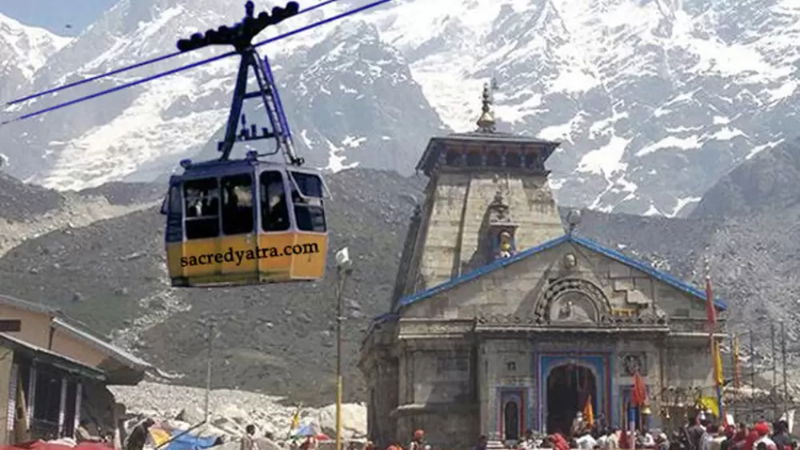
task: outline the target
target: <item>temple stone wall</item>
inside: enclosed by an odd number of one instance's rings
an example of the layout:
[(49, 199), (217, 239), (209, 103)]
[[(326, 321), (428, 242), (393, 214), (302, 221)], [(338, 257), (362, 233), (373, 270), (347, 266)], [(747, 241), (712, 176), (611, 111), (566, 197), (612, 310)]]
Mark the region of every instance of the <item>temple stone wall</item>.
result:
[(563, 234), (563, 228), (556, 205), (545, 176), (521, 173), (507, 174), (456, 171), (438, 173), (434, 183), (429, 184), (422, 212), (423, 222), (420, 229), (424, 230), (406, 250), (414, 253), (407, 273), (401, 274), (404, 293), (420, 291), (442, 283), (489, 262), (482, 242), (486, 240), (486, 214), (488, 206), (500, 191), (507, 200), (513, 222), (518, 225), (515, 238), (517, 249), (523, 249), (533, 247)]
[[(417, 282), (414, 287), (415, 291), (423, 290), (446, 281), (450, 279), (454, 273), (455, 261), (459, 252), (459, 238), (462, 227), (462, 215), (464, 204), (468, 195), (469, 177), (465, 175), (451, 174), (440, 174), (437, 182), (427, 190), (428, 199), (426, 201), (428, 219), (424, 244), (420, 250)], [(408, 276), (413, 276), (414, 268)]]
[(668, 385), (684, 387), (695, 387), (702, 386), (706, 388), (704, 396), (714, 396), (713, 385), (713, 375), (709, 368), (711, 366), (712, 360), (708, 337), (698, 336), (693, 338), (677, 338), (669, 341), (665, 347), (665, 354), (664, 377)]
[(460, 405), (456, 406), (449, 406), (433, 407), (422, 410), (411, 410), (399, 412), (397, 422), (398, 440), (406, 449), (415, 429), (424, 429), (426, 433), (426, 442), (434, 448), (453, 449), (466, 449), (473, 448), (477, 439), (476, 431), (479, 427), (475, 407), (468, 405)]
[(379, 363), (372, 366), (367, 377), (368, 403), (368, 415), (367, 419), (369, 433), (376, 441), (387, 442), (395, 438), (395, 425), (389, 419), (398, 406), (398, 388), (400, 380), (398, 370), (398, 360), (393, 358), (382, 358)]

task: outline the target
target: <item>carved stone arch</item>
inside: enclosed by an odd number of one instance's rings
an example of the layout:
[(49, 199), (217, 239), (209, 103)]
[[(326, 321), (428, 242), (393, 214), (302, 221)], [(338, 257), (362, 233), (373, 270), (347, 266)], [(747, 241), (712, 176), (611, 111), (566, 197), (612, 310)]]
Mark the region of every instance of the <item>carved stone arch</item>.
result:
[(595, 284), (585, 279), (565, 278), (556, 281), (548, 286), (540, 296), (534, 309), (534, 317), (537, 323), (544, 323), (563, 322), (567, 323), (602, 322), (611, 314), (611, 305), (604, 292)]

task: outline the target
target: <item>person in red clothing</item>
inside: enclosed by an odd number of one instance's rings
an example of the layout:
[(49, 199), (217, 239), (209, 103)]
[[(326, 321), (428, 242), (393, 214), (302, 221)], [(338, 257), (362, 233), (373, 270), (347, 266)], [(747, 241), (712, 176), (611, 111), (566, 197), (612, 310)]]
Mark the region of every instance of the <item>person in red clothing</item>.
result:
[(743, 450), (754, 450), (754, 443), (758, 440), (759, 436), (758, 432), (754, 429), (753, 429), (749, 431), (749, 432), (743, 446)]
[(569, 445), (564, 437), (560, 433), (556, 433), (548, 437), (553, 446), (553, 450), (570, 450)]
[(766, 421), (761, 421), (755, 425), (754, 429), (758, 435), (758, 439), (753, 443), (756, 447), (760, 444), (765, 444), (767, 450), (778, 450), (776, 445), (774, 441), (769, 437), (770, 429), (769, 425)]

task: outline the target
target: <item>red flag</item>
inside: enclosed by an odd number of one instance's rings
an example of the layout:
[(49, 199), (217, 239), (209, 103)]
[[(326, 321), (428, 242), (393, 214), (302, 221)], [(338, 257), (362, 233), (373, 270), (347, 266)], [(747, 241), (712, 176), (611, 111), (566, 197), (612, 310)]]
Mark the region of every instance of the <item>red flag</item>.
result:
[(633, 406), (642, 406), (646, 404), (647, 398), (646, 387), (644, 381), (638, 371), (634, 375), (634, 381), (631, 401)]
[(707, 319), (709, 327), (713, 327), (716, 323), (716, 312), (713, 299), (713, 295), (710, 276), (706, 276), (706, 281), (707, 313)]

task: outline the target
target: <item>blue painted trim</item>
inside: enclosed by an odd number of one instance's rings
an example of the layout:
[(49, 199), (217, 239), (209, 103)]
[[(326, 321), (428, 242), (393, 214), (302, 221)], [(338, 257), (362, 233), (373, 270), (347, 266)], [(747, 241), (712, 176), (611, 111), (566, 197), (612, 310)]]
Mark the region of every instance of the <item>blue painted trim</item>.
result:
[[(669, 274), (658, 270), (647, 264), (627, 256), (617, 251), (604, 247), (598, 243), (587, 238), (567, 234), (523, 251), (509, 258), (501, 259), (456, 278), (420, 292), (401, 298), (397, 303), (394, 309), (395, 313), (404, 307), (446, 291), (466, 282), (470, 281), (524, 259), (559, 245), (565, 242), (572, 242), (648, 274), (654, 278), (706, 302), (706, 297), (703, 291)], [(715, 306), (722, 311), (727, 310), (728, 306), (724, 300), (716, 299)]]
[(429, 289), (400, 299), (397, 304), (395, 311), (403, 307), (445, 291), (463, 283), (467, 282), (514, 263), (540, 252), (554, 247), (569, 240), (569, 236), (565, 235), (540, 245), (523, 251), (509, 258), (501, 259), (463, 275)]

